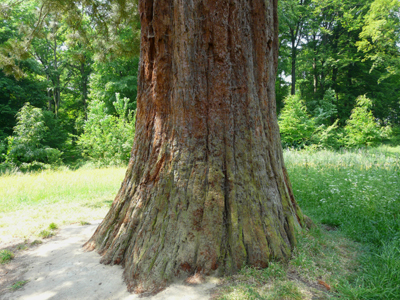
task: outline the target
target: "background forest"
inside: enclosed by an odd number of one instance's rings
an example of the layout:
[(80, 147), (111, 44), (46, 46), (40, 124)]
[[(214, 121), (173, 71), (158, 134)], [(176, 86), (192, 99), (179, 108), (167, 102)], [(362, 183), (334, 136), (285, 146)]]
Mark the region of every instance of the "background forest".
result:
[[(67, 6), (74, 2), (50, 1), (26, 1), (6, 0), (1, 4), (0, 47), (0, 169), (34, 170), (64, 164), (74, 167), (81, 165), (89, 160), (101, 165), (120, 164), (128, 161), (134, 134), (134, 117), (136, 101), (140, 27), (136, 1), (92, 2), (86, 6)], [(280, 24), (280, 48), (279, 67), (276, 85), (278, 114), (283, 146), (299, 148), (322, 148), (365, 147), (382, 143), (398, 144), (400, 140), (400, 3), (395, 0), (332, 1), (296, 0), (280, 0), (279, 4)]]
[[(400, 299), (400, 120), (400, 2), (396, 0), (279, 0), (280, 51), (276, 85), (277, 111), (286, 164), (296, 200), (304, 213), (312, 218), (317, 228), (297, 233), (298, 245), (289, 264), (274, 262), (266, 269), (245, 268), (235, 277), (228, 277), (218, 299), (304, 299), (304, 289), (308, 288), (318, 299), (332, 299), (335, 295), (343, 299)], [(55, 227), (73, 223), (85, 224), (89, 221), (104, 218), (123, 180), (133, 141), (138, 77), (140, 26), (136, 0), (0, 0), (0, 240), (8, 236), (26, 238), (33, 236), (46, 237), (53, 235)], [(5, 262), (4, 250), (0, 250), (0, 264)], [(295, 274), (300, 280), (293, 280)]]

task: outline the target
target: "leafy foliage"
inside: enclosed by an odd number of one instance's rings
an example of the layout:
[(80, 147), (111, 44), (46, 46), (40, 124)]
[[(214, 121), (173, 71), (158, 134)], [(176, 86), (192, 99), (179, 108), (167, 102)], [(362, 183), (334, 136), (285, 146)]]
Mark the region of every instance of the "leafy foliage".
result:
[(339, 120), (340, 119), (336, 119), (333, 123), (332, 121), (336, 117), (337, 113), (336, 105), (333, 103), (336, 101), (335, 96), (335, 91), (329, 88), (325, 93), (324, 97), (320, 100), (316, 101), (317, 105), (313, 113), (315, 121), (316, 127), (311, 140), (312, 144), (317, 146), (318, 148), (327, 149), (336, 149), (340, 148), (343, 144), (343, 133), (341, 129), (338, 124)]
[(18, 166), (27, 167), (36, 165), (40, 166), (40, 163), (50, 164), (54, 164), (60, 161), (61, 155), (61, 151), (55, 147), (63, 143), (67, 137), (66, 133), (61, 128), (58, 122), (50, 112), (44, 112), (39, 108), (33, 107), (30, 103), (26, 103), (17, 114), (17, 124), (14, 129), (14, 136), (8, 137), (8, 150), (6, 160)]
[(2, 140), (0, 140), (0, 163), (5, 161), (6, 157), (7, 149), (7, 145), (6, 141)]
[(365, 22), (360, 35), (361, 40), (357, 42), (358, 49), (362, 51), (367, 55), (365, 59), (369, 59), (373, 62), (372, 69), (381, 66), (385, 68), (387, 72), (382, 75), (380, 81), (394, 74), (400, 75), (400, 49), (399, 45), (400, 35), (400, 16), (399, 12), (400, 8), (400, 3), (396, 0), (375, 0), (371, 5), (368, 12), (365, 17)]
[(318, 126), (313, 134), (311, 141), (312, 141), (312, 144), (321, 149), (338, 149), (344, 146), (344, 133), (342, 129), (338, 125), (338, 119), (333, 124), (328, 126), (324, 124)]
[(100, 100), (93, 100), (89, 103), (88, 112), (88, 117), (84, 125), (84, 133), (79, 137), (78, 144), (82, 147), (84, 155), (102, 164), (115, 164), (126, 163), (129, 159), (134, 136), (134, 126), (135, 120), (133, 112), (128, 108), (129, 100), (128, 98), (121, 99), (118, 93), (116, 96), (116, 101), (113, 103), (117, 116), (112, 115), (107, 113), (106, 103)]
[(25, 103), (28, 102), (37, 107), (44, 107), (47, 101), (46, 93), (46, 83), (35, 73), (36, 63), (31, 61), (25, 63), (28, 71), (30, 69), (31, 75), (18, 81), (15, 78), (6, 76), (1, 70), (0, 73), (0, 139), (13, 134), (13, 128), (16, 124), (16, 120), (15, 116)]
[(308, 115), (304, 101), (300, 99), (298, 95), (293, 95), (285, 98), (285, 105), (279, 117), (278, 121), (280, 128), (282, 143), (285, 147), (292, 146), (303, 146), (308, 143), (315, 129), (315, 120)]
[(332, 120), (336, 115), (337, 113), (337, 109), (335, 104), (333, 103), (336, 101), (335, 96), (335, 91), (332, 89), (328, 89), (321, 100), (317, 102), (317, 106), (314, 111), (314, 113), (316, 124), (321, 125), (329, 125), (333, 123)]
[(371, 111), (372, 101), (365, 96), (359, 96), (357, 99), (357, 106), (353, 110), (349, 120), (347, 122), (345, 129), (347, 136), (347, 144), (351, 146), (370, 146), (376, 144), (381, 141), (386, 131), (391, 129), (388, 127), (382, 127), (373, 115)]
[(105, 103), (108, 111), (114, 113), (115, 111), (113, 103), (117, 100), (116, 96), (117, 92), (121, 97), (130, 99), (129, 102), (129, 109), (133, 110), (136, 109), (137, 85), (137, 75), (139, 62), (139, 58), (137, 57), (131, 59), (125, 59), (121, 58), (108, 62), (96, 62), (94, 65), (94, 73), (91, 79), (91, 87), (90, 98), (100, 100)]
[(280, 55), (278, 67), (277, 94), (278, 111), (282, 108), (280, 102), (282, 95), (281, 91), (287, 89), (288, 82), (291, 81), (292, 87), (291, 93), (300, 93), (301, 97), (305, 102), (308, 111), (315, 117), (315, 110), (316, 102), (323, 98), (327, 91), (334, 90), (334, 95), (337, 114), (326, 125), (332, 125), (335, 120), (339, 118), (338, 127), (343, 129), (356, 103), (356, 98), (360, 95), (367, 95), (372, 101), (373, 105), (371, 109), (375, 117), (385, 124), (388, 120), (393, 124), (400, 122), (399, 113), (399, 102), (400, 92), (398, 88), (400, 64), (399, 2), (390, 0), (339, 1), (337, 0), (303, 1), (283, 0), (278, 3), (280, 20)]

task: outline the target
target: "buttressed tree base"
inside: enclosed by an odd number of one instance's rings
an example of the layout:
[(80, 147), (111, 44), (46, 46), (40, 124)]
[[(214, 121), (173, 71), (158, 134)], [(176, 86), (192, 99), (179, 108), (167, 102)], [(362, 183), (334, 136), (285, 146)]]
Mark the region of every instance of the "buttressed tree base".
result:
[(109, 212), (90, 240), (84, 245), (87, 250), (96, 249), (102, 256), (101, 262), (105, 264), (123, 264), (124, 277), (130, 291), (136, 293), (157, 292), (177, 278), (186, 278), (198, 273), (206, 275), (232, 274), (245, 265), (266, 268), (270, 260), (288, 259), (295, 244), (294, 228), (303, 226), (303, 216), (295, 201), (284, 164), (275, 107), (275, 75), (277, 66), (278, 40), (277, 0), (139, 0), (139, 7), (141, 22), (141, 56), (138, 87), (136, 135), (126, 176)]

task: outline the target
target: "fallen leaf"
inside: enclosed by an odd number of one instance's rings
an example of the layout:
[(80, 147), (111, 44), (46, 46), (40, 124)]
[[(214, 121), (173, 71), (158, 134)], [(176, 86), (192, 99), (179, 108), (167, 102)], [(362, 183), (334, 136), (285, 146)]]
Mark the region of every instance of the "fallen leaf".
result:
[(325, 282), (321, 280), (318, 280), (318, 284), (322, 285), (323, 286), (329, 291), (331, 289), (330, 285), (329, 285)]

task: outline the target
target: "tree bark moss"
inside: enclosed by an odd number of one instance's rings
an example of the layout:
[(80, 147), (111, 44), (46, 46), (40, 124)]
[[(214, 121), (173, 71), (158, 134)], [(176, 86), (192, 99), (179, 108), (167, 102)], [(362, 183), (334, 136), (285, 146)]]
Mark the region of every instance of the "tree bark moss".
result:
[(222, 0), (218, 1), (192, 0), (139, 0), (139, 6), (142, 28), (137, 107), (136, 135), (126, 176), (109, 212), (92, 237), (84, 246), (89, 250), (95, 249), (103, 256), (101, 262), (107, 264), (122, 264), (128, 289), (134, 293), (157, 292), (176, 278), (185, 278), (196, 273), (221, 275), (234, 273), (245, 265), (266, 268), (270, 259), (288, 259), (295, 244), (294, 227), (303, 225), (303, 217), (295, 201), (284, 165), (275, 106), (275, 76), (277, 65), (278, 29), (276, 0)]

